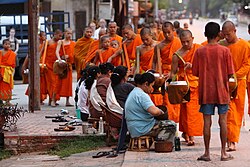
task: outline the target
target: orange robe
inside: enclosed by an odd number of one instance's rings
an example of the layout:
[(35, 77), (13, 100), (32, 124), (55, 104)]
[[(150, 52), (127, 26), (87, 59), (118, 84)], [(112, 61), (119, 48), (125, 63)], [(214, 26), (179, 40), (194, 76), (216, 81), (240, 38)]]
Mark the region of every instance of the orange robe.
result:
[(91, 44), (94, 39), (90, 38), (83, 37), (79, 39), (78, 39), (75, 45), (74, 52), (74, 60), (77, 73), (77, 79), (79, 79), (81, 77), (81, 73), (80, 75), (82, 68), (83, 64), (85, 61), (86, 56), (89, 50), (89, 48)]
[(9, 50), (5, 53), (5, 55), (4, 56), (2, 51), (0, 51), (0, 73), (2, 78), (0, 81), (0, 99), (3, 100), (11, 100), (12, 96), (12, 90), (14, 85), (13, 74), (16, 63), (16, 55), (13, 51)]
[(100, 49), (97, 51), (98, 53), (99, 58), (98, 56), (96, 64), (97, 66), (99, 63), (103, 63), (108, 62), (106, 61), (110, 58), (108, 57), (111, 57), (115, 52), (117, 50), (111, 47), (109, 47), (109, 48), (105, 50), (101, 49)]
[[(186, 71), (186, 75), (189, 82), (190, 88), (190, 101), (186, 103), (180, 104), (180, 115), (179, 126), (179, 130), (186, 133), (189, 136), (202, 136), (203, 134), (203, 117), (202, 113), (199, 112), (198, 89), (198, 78), (192, 75), (192, 69), (187, 69)], [(194, 43), (192, 48), (187, 54), (182, 57), (183, 58), (185, 62), (190, 62), (192, 65), (194, 56), (195, 51), (202, 45), (195, 44)], [(185, 75), (184, 72), (184, 66), (181, 60), (179, 60), (178, 63), (179, 71), (177, 75), (178, 75), (179, 80), (184, 80)]]
[(232, 56), (234, 67), (236, 74), (238, 85), (236, 98), (232, 100), (231, 101), (229, 107), (230, 107), (227, 116), (227, 127), (228, 133), (227, 137), (229, 142), (237, 142), (239, 141), (240, 131), (243, 119), (244, 113), (245, 94), (246, 90), (246, 77), (249, 71), (250, 65), (249, 59), (250, 57), (250, 46), (248, 42), (242, 39), (240, 39), (235, 43), (227, 46), (230, 50)]
[[(74, 62), (74, 56), (73, 58), (74, 52), (75, 43), (74, 41), (70, 41), (70, 44), (66, 45), (64, 45), (65, 53), (65, 54), (69, 56), (67, 60), (67, 63), (69, 67), (68, 70), (67, 77), (66, 77), (62, 79), (58, 77), (57, 82), (57, 84), (56, 89), (57, 87), (56, 94), (56, 99), (59, 99), (61, 97), (68, 97), (72, 96), (72, 65)], [(63, 47), (61, 44), (60, 55), (61, 56), (63, 56), (64, 55), (62, 47)]]
[(165, 74), (169, 73), (171, 70), (172, 56), (178, 49), (182, 47), (182, 45), (179, 38), (175, 37), (174, 38), (172, 42), (171, 42), (161, 49), (160, 53), (161, 55), (162, 68), (162, 72)]
[(149, 50), (142, 55), (140, 57), (140, 73), (142, 72), (146, 72), (147, 70), (152, 69), (153, 57), (154, 53), (154, 49), (153, 46), (151, 50)]
[(127, 44), (125, 41), (126, 47), (126, 51), (123, 52), (127, 52), (125, 54), (127, 53), (130, 63), (130, 66), (133, 66), (136, 56), (136, 47), (142, 44), (142, 42), (140, 36), (141, 35), (136, 35), (136, 37), (132, 40), (133, 41)]
[[(46, 71), (46, 67), (44, 68), (40, 67), (40, 101), (44, 101), (47, 97), (47, 89), (45, 75)], [(44, 44), (45, 46), (45, 43), (44, 43), (43, 43), (39, 45), (39, 52), (40, 52)], [(25, 95), (29, 96), (29, 85), (26, 90)], [(43, 56), (44, 51), (43, 50), (42, 56), (40, 58), (40, 64), (42, 64), (43, 58), (44, 54)]]
[(203, 46), (204, 46), (208, 44), (208, 43), (209, 42), (205, 41), (200, 44)]
[(159, 36), (158, 34), (158, 39), (156, 40), (161, 41), (165, 39), (163, 32), (164, 31), (160, 31)]
[[(182, 46), (179, 38), (175, 37), (174, 36), (174, 40), (161, 49), (160, 54), (161, 54), (162, 70), (163, 74), (168, 74), (170, 71), (171, 70), (172, 56), (174, 53), (175, 52)], [(175, 121), (177, 124), (179, 121), (180, 109), (180, 105), (176, 104), (171, 104), (169, 101), (167, 91), (164, 96), (163, 103), (168, 109), (168, 111), (169, 119)]]
[[(45, 76), (45, 74), (46, 72), (44, 68), (43, 71), (40, 67), (40, 101), (44, 101), (46, 99), (48, 91), (47, 93), (47, 89)], [(43, 46), (43, 44), (40, 44), (39, 46), (39, 50), (40, 52)], [(42, 52), (42, 55), (40, 59), (40, 63), (42, 64), (43, 56), (44, 56)]]
[(53, 71), (53, 65), (56, 60), (57, 60), (56, 53), (57, 42), (53, 44), (47, 46), (47, 51), (46, 55), (45, 62), (47, 69), (45, 76), (46, 84), (48, 93), (50, 98), (52, 98), (53, 94), (56, 94), (56, 90), (57, 76)]
[(91, 44), (90, 46), (87, 54), (85, 60), (83, 67), (84, 69), (88, 63), (93, 62), (94, 57), (96, 56), (96, 52), (100, 47), (100, 40), (94, 40)]
[[(248, 113), (250, 116), (250, 69), (247, 76), (247, 87), (248, 101)], [(248, 41), (249, 43), (250, 45), (250, 40)]]

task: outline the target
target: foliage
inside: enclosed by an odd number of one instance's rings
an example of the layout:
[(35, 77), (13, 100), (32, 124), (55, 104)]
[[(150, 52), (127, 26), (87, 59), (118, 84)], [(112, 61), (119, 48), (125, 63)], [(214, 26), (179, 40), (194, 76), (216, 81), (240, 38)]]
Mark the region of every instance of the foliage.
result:
[(98, 137), (100, 136), (91, 136), (87, 137), (83, 137), (85, 138), (79, 137), (78, 137), (75, 139), (71, 139), (63, 140), (48, 152), (50, 154), (57, 155), (61, 157), (67, 157), (71, 155), (72, 154), (84, 152), (99, 148), (105, 146), (105, 138), (104, 136)]
[(0, 99), (0, 116), (3, 116), (4, 118), (4, 122), (5, 120), (3, 127), (0, 126), (0, 132), (2, 132), (4, 128), (7, 128), (11, 130), (14, 128), (12, 127), (16, 128), (16, 124), (17, 120), (21, 118), (21, 116), (23, 116), (26, 111), (22, 108), (18, 108), (17, 105), (19, 104), (14, 105), (6, 104), (6, 103), (4, 104)]
[(0, 150), (0, 161), (4, 159), (8, 158), (12, 156), (12, 152), (7, 150)]

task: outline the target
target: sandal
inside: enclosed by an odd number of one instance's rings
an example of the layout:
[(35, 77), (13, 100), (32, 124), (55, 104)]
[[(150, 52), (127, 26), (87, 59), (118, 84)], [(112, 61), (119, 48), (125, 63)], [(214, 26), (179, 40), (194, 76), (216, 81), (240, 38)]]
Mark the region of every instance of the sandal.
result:
[(211, 161), (210, 157), (206, 157), (203, 155), (199, 157), (196, 159), (199, 161)]
[(72, 131), (76, 128), (75, 127), (71, 126), (66, 126), (64, 127), (54, 128), (54, 131)]
[(92, 158), (98, 158), (109, 155), (111, 153), (106, 151), (102, 151), (100, 152), (99, 152), (95, 155), (92, 156)]
[(195, 144), (195, 142), (193, 141), (188, 141), (187, 146), (194, 146)]
[(234, 157), (232, 155), (228, 154), (228, 157), (227, 157), (222, 158), (221, 156), (221, 161), (228, 161), (234, 159)]

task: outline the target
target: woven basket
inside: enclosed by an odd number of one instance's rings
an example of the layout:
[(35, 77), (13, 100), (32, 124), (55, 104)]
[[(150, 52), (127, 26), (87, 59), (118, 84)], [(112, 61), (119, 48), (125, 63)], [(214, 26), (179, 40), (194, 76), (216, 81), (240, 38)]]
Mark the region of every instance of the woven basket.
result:
[(173, 143), (168, 141), (156, 141), (155, 144), (155, 152), (162, 152), (160, 153), (168, 152), (172, 152), (173, 148)]

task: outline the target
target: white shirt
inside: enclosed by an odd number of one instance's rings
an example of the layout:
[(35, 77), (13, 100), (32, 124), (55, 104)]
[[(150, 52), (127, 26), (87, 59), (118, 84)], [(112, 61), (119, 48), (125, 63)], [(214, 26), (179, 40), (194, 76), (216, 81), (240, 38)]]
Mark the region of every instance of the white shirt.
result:
[(78, 97), (78, 101), (77, 105), (78, 107), (81, 111), (83, 113), (89, 114), (88, 98), (88, 91), (85, 87), (85, 81), (83, 81), (80, 86), (79, 88)]

